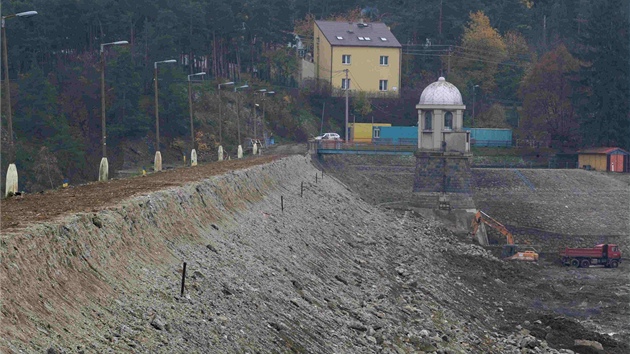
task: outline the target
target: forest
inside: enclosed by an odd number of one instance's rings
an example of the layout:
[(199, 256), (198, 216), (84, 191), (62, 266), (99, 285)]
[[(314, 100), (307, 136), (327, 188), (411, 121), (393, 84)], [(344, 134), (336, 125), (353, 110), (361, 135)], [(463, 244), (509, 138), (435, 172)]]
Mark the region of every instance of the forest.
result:
[[(59, 187), (64, 179), (76, 184), (96, 180), (102, 152), (101, 98), (105, 97), (107, 154), (111, 170), (150, 168), (156, 147), (155, 96), (159, 103), (160, 150), (169, 150), (180, 161), (194, 143), (202, 159), (211, 160), (220, 144), (231, 154), (246, 137), (272, 135), (278, 139), (302, 142), (319, 133), (325, 124), (331, 131), (340, 130), (343, 117), (334, 113), (341, 103), (316, 83), (300, 82), (298, 69), (304, 53), (312, 50), (312, 20), (379, 21), (388, 25), (403, 47), (401, 95), (396, 99), (372, 99), (359, 94), (352, 96), (352, 113), (357, 122), (375, 119), (415, 126), (413, 111), (422, 89), (442, 75), (459, 88), (467, 106), (465, 125), (470, 126), (472, 110), (475, 106), (475, 127), (512, 128), (517, 139), (544, 143), (566, 152), (592, 146), (615, 146), (630, 150), (630, 3), (626, 0), (374, 0), (370, 1), (296, 0), (133, 0), (2, 0), (3, 53), (8, 59), (2, 67), (2, 179), (9, 163), (15, 162), (20, 172), (21, 189), (36, 191)], [(38, 11), (35, 16), (12, 16), (29, 11)], [(193, 110), (194, 132), (189, 122)], [(296, 47), (298, 37), (305, 48)], [(100, 94), (103, 77), (105, 95)]]

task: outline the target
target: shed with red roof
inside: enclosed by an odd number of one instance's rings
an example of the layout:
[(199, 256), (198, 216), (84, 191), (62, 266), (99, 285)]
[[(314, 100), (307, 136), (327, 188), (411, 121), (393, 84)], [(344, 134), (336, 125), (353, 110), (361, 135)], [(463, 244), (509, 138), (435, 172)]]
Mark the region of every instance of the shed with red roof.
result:
[(578, 163), (581, 168), (591, 169), (599, 171), (616, 172), (630, 172), (630, 153), (618, 147), (599, 147), (597, 148), (589, 148), (578, 151)]

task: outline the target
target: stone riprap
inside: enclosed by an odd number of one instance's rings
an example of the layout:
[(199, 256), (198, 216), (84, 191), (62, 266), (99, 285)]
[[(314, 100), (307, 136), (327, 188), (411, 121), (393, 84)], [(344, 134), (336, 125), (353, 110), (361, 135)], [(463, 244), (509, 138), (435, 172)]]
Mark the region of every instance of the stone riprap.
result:
[[(504, 308), (523, 296), (512, 281), (534, 265), (501, 262), (479, 246), (467, 243), (438, 224), (415, 213), (379, 209), (360, 199), (344, 184), (326, 172), (323, 177), (307, 157), (296, 156), (125, 201), (107, 208), (35, 226), (2, 238), (0, 352), (5, 353), (207, 353), (267, 353), (274, 352), (327, 353), (572, 353), (551, 348), (545, 339), (547, 332), (559, 337), (565, 331), (543, 323), (513, 323), (514, 316), (503, 316)], [(608, 350), (620, 347), (611, 339), (594, 333), (577, 333), (571, 340), (598, 341)], [(187, 265), (184, 295), (180, 294), (184, 261)], [(609, 352), (622, 353), (626, 346)], [(304, 197), (299, 195), (304, 181)]]

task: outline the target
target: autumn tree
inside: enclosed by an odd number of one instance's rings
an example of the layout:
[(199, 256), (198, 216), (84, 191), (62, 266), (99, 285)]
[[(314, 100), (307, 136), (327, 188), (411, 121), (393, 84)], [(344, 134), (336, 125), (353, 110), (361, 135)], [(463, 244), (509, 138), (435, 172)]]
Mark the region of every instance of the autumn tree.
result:
[(501, 35), (490, 24), (489, 18), (481, 11), (470, 14), (470, 20), (465, 29), (461, 42), (461, 47), (450, 55), (444, 56), (442, 59), (447, 62), (447, 66), (450, 66), (450, 72), (449, 81), (453, 82), (456, 86), (464, 87), (469, 83), (473, 83), (479, 85), (484, 92), (493, 92), (497, 87), (495, 79), (498, 69), (499, 64), (505, 59), (507, 51), (505, 42)]
[(498, 89), (495, 95), (501, 99), (513, 103), (518, 100), (518, 91), (522, 80), (527, 70), (530, 66), (535, 56), (530, 50), (527, 42), (523, 35), (518, 32), (510, 31), (503, 36), (506, 47), (506, 55), (504, 61), (500, 63), (495, 78)]
[(549, 139), (564, 142), (574, 142), (578, 134), (578, 124), (577, 115), (571, 100), (574, 92), (571, 81), (579, 67), (579, 63), (568, 51), (564, 45), (560, 45), (554, 50), (543, 55), (523, 81), (520, 92), (523, 104), (522, 118), (520, 124), (519, 135), (525, 139), (544, 140)]

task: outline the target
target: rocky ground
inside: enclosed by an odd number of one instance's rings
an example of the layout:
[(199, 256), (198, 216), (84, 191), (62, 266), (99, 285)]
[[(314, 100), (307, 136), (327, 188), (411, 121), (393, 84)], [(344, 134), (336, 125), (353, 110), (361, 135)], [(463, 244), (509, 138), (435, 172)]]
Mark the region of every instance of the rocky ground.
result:
[[(275, 353), (279, 352), (318, 353), (629, 353), (629, 332), (622, 322), (629, 315), (629, 284), (624, 265), (616, 269), (572, 269), (560, 267), (549, 257), (536, 264), (502, 262), (464, 236), (455, 235), (439, 223), (417, 212), (385, 208), (393, 190), (402, 198), (408, 193), (405, 175), (382, 173), (369, 161), (358, 161), (361, 171), (309, 160), (305, 155), (278, 159), (278, 154), (259, 166), (235, 165), (239, 170), (197, 182), (183, 170), (159, 182), (171, 189), (151, 194), (128, 191), (129, 201), (111, 199), (73, 218), (63, 216), (75, 211), (70, 207), (55, 215), (57, 221), (37, 220), (46, 224), (34, 228), (25, 220), (3, 231), (1, 274), (2, 299), (0, 351), (10, 353), (26, 352), (73, 353), (135, 352), (142, 353)], [(2, 224), (11, 217), (8, 209), (22, 202), (2, 200)], [(284, 146), (277, 153), (304, 153), (302, 146)], [(183, 263), (187, 262), (184, 295), (180, 296)], [(81, 188), (75, 188), (74, 198), (82, 198)], [(126, 188), (145, 181), (138, 177)], [(106, 197), (109, 184), (100, 187)]]

